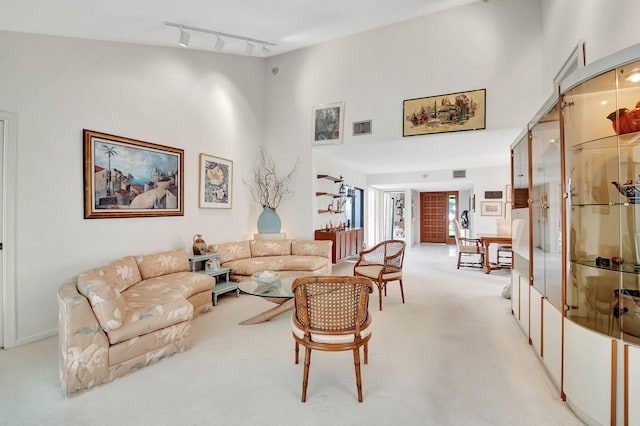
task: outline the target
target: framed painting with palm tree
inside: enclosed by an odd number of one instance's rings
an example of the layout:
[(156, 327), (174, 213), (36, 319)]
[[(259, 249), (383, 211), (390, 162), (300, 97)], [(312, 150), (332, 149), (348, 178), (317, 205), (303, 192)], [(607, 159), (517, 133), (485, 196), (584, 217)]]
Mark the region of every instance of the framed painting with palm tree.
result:
[(145, 217), (154, 216), (184, 216), (183, 188), (183, 169), (184, 165), (183, 150), (85, 129), (83, 133), (84, 139), (84, 217), (88, 219), (99, 218)]

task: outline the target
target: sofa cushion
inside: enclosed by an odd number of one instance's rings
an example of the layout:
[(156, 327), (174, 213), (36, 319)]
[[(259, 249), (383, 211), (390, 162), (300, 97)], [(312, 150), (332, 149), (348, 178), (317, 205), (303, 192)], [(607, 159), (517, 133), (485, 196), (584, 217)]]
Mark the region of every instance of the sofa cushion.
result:
[(136, 256), (135, 258), (142, 278), (146, 280), (147, 279), (182, 271), (190, 271), (190, 266), (188, 256), (185, 249), (183, 248), (177, 250), (164, 252), (148, 255)]
[(178, 272), (148, 279), (143, 281), (135, 287), (135, 291), (141, 292), (144, 291), (156, 295), (179, 295), (184, 298), (187, 299), (196, 294), (207, 291), (211, 291), (216, 283), (215, 278), (201, 273), (185, 272)]
[(120, 342), (152, 332), (192, 319), (193, 313), (193, 306), (177, 291), (158, 293), (156, 286), (145, 286), (143, 282), (122, 293), (127, 306), (127, 313), (120, 328), (107, 332), (110, 343), (114, 344)]
[(291, 254), (291, 240), (250, 240), (251, 257), (278, 256), (285, 256)]
[(291, 255), (314, 256), (322, 256), (331, 259), (332, 257), (332, 248), (333, 242), (329, 240), (293, 240), (291, 244)]
[(330, 260), (325, 257), (315, 256), (301, 256), (294, 255), (290, 256), (287, 256), (282, 265), (280, 271), (313, 271), (331, 264)]
[(89, 300), (95, 315), (103, 330), (108, 333), (121, 327), (127, 311), (127, 305), (119, 290), (110, 282), (105, 279), (103, 272), (99, 269), (80, 274), (77, 281), (77, 290)]
[(221, 266), (232, 269), (234, 275), (251, 275), (257, 272), (260, 272), (268, 270), (275, 271), (279, 271), (284, 262), (284, 256), (270, 256), (266, 257), (261, 257), (255, 258), (234, 260), (223, 264)]
[(142, 280), (135, 258), (132, 256), (128, 256), (105, 265), (93, 269), (99, 272), (100, 276), (104, 278), (108, 282), (112, 284), (121, 292), (134, 285)]
[(233, 261), (239, 259), (245, 259), (251, 257), (251, 251), (248, 239), (246, 241), (227, 243), (216, 244), (211, 246), (212, 250), (219, 255), (219, 261), (222, 263)]
[(232, 269), (234, 275), (243, 275), (247, 276), (259, 272), (268, 270), (275, 271), (307, 271), (312, 272), (327, 265), (330, 261), (326, 258), (318, 256), (267, 256), (263, 257), (237, 260), (225, 263), (221, 266)]
[(108, 358), (110, 367), (150, 352), (156, 349), (186, 338), (191, 337), (191, 321), (185, 321), (180, 323), (137, 337), (110, 346), (108, 350), (109, 355)]

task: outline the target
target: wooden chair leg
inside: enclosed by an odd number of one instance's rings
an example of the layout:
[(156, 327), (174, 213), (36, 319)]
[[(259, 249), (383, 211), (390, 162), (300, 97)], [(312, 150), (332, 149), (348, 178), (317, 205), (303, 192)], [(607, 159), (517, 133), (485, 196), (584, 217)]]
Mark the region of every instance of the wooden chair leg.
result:
[(401, 292), (402, 300), (403, 305), (405, 302), (404, 294), (403, 290), (403, 286), (402, 279), (400, 279), (399, 282)]
[(356, 349), (353, 349), (354, 358), (354, 362), (356, 377), (356, 383), (358, 395), (358, 402), (363, 402), (362, 393), (361, 372), (360, 363), (359, 348), (354, 348)]
[(306, 403), (306, 397), (308, 381), (310, 363), (311, 349), (307, 347), (305, 347), (305, 352), (304, 371), (303, 376), (302, 393), (302, 397), (301, 401)]
[(381, 284), (377, 283), (376, 283), (378, 287), (379, 291), (379, 309), (381, 312), (382, 308), (382, 300), (383, 294)]
[(363, 345), (364, 359), (364, 364), (368, 364), (368, 342)]
[(298, 341), (295, 341), (295, 364), (299, 364), (299, 345)]
[(461, 259), (461, 252), (458, 253), (457, 269), (461, 268), (460, 267)]

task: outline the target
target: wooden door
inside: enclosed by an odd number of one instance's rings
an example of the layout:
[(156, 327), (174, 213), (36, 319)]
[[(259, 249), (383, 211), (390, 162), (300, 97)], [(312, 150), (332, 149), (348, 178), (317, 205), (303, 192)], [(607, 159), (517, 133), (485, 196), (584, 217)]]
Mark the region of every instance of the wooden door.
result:
[(421, 218), (420, 233), (420, 242), (431, 243), (448, 243), (448, 197), (446, 192), (420, 192), (420, 214)]

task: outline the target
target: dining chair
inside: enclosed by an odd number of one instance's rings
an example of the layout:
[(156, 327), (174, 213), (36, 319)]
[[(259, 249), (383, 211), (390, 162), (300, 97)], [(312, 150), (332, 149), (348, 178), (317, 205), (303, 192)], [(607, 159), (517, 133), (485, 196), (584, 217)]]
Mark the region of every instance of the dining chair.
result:
[(398, 281), (399, 283), (403, 305), (405, 302), (402, 278), (402, 271), (404, 254), (406, 243), (401, 240), (386, 240), (367, 250), (360, 252), (359, 256), (354, 266), (354, 276), (362, 276), (370, 279), (377, 285), (379, 292), (379, 310), (382, 310), (382, 296), (387, 294), (386, 287), (388, 282)]
[(371, 337), (371, 318), (368, 308), (369, 293), (374, 289), (370, 279), (363, 277), (339, 276), (308, 276), (296, 278), (292, 285), (295, 307), (291, 319), (292, 334), (295, 341), (295, 363), (299, 364), (299, 345), (305, 346), (305, 354), (301, 402), (306, 402), (306, 397), (312, 348), (323, 351), (343, 351), (352, 350), (353, 354), (358, 397), (358, 401), (362, 402), (362, 384), (360, 362), (360, 347), (363, 347), (364, 364), (368, 364), (368, 343)]
[[(483, 267), (484, 261), (485, 249), (482, 245), (480, 239), (473, 239), (464, 237), (461, 230), (460, 225), (457, 219), (453, 219), (454, 225), (455, 237), (458, 254), (457, 265), (458, 270), (461, 266), (470, 267)], [(466, 258), (474, 258), (467, 261), (462, 261), (463, 255)]]

